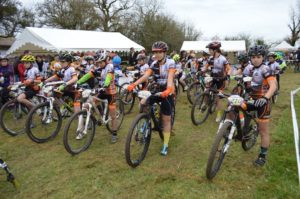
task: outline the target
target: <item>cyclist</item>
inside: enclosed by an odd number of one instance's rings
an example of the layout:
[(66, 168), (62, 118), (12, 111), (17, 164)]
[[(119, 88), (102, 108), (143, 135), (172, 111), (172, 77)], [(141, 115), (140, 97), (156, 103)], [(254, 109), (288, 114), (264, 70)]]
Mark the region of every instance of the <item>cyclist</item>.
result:
[(280, 87), (279, 84), (279, 77), (281, 68), (280, 67), (279, 63), (277, 62), (276, 61), (277, 54), (273, 52), (269, 52), (271, 53), (268, 53), (267, 58), (268, 56), (268, 63), (267, 61), (266, 65), (269, 66), (272, 73), (276, 78), (277, 82), (277, 89), (278, 91)]
[(154, 53), (156, 60), (152, 63), (150, 67), (142, 77), (135, 82), (128, 86), (128, 91), (132, 91), (136, 86), (144, 82), (152, 75), (158, 76), (157, 82), (160, 86), (160, 91), (161, 91), (159, 99), (156, 99), (161, 101), (161, 108), (163, 128), (164, 139), (164, 143), (160, 154), (166, 156), (168, 152), (168, 146), (170, 137), (171, 129), (171, 113), (174, 106), (174, 98), (173, 96), (175, 88), (174, 87), (174, 78), (176, 70), (174, 60), (167, 58), (168, 45), (162, 41), (157, 41), (152, 46), (152, 52)]
[(123, 76), (121, 63), (122, 61), (120, 56), (115, 54), (112, 59), (112, 63), (114, 67), (114, 74), (115, 72), (114, 76), (115, 82), (117, 85), (119, 81), (119, 77), (122, 77)]
[(51, 77), (47, 79), (42, 83), (41, 82), (40, 87), (42, 87), (44, 83), (61, 80), (65, 81), (64, 82), (64, 84), (63, 84), (58, 87), (58, 91), (63, 93), (63, 96), (67, 96), (73, 99), (74, 101), (73, 106), (74, 104), (74, 110), (75, 112), (80, 111), (80, 107), (79, 96), (78, 96), (74, 86), (76, 82), (78, 79), (77, 74), (75, 68), (71, 65), (73, 61), (74, 57), (70, 54), (68, 53), (64, 53), (59, 56), (60, 64), (56, 63), (55, 67), (54, 65), (55, 74)]
[(251, 76), (252, 78), (249, 95), (254, 99), (254, 105), (247, 105), (247, 110), (257, 110), (259, 127), (259, 131), (261, 136), (261, 147), (260, 152), (257, 159), (255, 160), (254, 164), (258, 166), (263, 166), (266, 161), (266, 157), (268, 149), (270, 142), (269, 128), (270, 108), (270, 99), (273, 95), (276, 90), (276, 80), (271, 71), (270, 68), (263, 63), (264, 58), (266, 51), (264, 47), (260, 45), (257, 45), (249, 48), (248, 55), (251, 61), (251, 65), (248, 65), (243, 72), (244, 76)]
[(237, 57), (239, 64), (237, 68), (236, 75), (242, 75), (245, 68), (250, 64), (248, 56), (245, 54), (241, 54)]
[(35, 57), (31, 55), (24, 55), (21, 60), (24, 64), (26, 70), (25, 71), (24, 75), (25, 79), (23, 83), (26, 86), (25, 91), (24, 93), (20, 94), (17, 98), (18, 102), (25, 104), (30, 110), (33, 106), (33, 104), (28, 100), (35, 96), (39, 90), (39, 88), (36, 84), (41, 82), (40, 74), (38, 69), (37, 67), (33, 67), (33, 63), (35, 62)]
[(87, 62), (85, 68), (84, 73), (85, 71), (85, 74), (89, 72), (94, 66), (94, 57), (90, 55), (89, 55), (85, 57), (85, 61)]
[[(212, 86), (217, 86), (215, 87), (219, 90), (223, 90), (225, 87), (225, 81), (227, 77), (231, 72), (231, 68), (227, 60), (221, 53), (221, 43), (216, 41), (210, 43), (205, 47), (209, 49), (210, 56), (211, 55), (208, 62), (204, 68), (203, 72), (204, 72), (210, 67), (212, 67), (211, 75), (212, 75), (213, 79), (214, 77)], [(217, 113), (216, 122), (220, 122), (222, 113), (221, 110), (221, 106), (219, 98), (217, 98)], [(207, 109), (206, 105), (203, 105), (203, 109)]]
[(109, 107), (109, 111), (112, 121), (112, 129), (113, 131), (111, 139), (111, 143), (116, 143), (118, 139), (116, 127), (116, 103), (115, 105), (116, 88), (114, 78), (114, 68), (112, 62), (111, 57), (106, 55), (107, 54), (102, 54), (96, 61), (100, 67), (100, 68), (93, 67), (95, 68), (91, 70), (91, 71), (82, 77), (77, 83), (80, 85), (86, 82), (93, 77), (100, 77), (100, 81), (99, 83), (102, 88), (105, 88), (105, 91), (101, 91), (98, 96), (99, 98), (108, 100)]
[(1, 86), (0, 95), (1, 93), (0, 99), (1, 97), (0, 102), (3, 104), (7, 102), (9, 98), (9, 93), (8, 89), (7, 89), (9, 85), (13, 82), (14, 74), (13, 75), (13, 70), (8, 64), (8, 58), (4, 57), (5, 58), (0, 58), (0, 88)]

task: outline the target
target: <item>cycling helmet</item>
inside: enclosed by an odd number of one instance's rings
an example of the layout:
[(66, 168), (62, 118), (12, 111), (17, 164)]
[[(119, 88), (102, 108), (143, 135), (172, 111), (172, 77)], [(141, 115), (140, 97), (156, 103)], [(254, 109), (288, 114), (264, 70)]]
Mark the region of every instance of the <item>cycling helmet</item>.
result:
[(99, 62), (104, 61), (105, 63), (106, 58), (106, 54), (102, 53), (104, 54), (102, 54), (97, 58), (95, 62)]
[(175, 62), (177, 62), (181, 59), (180, 58), (179, 54), (175, 54), (172, 58)]
[(113, 65), (120, 65), (121, 64), (121, 60), (120, 56), (116, 55), (115, 55), (112, 60)]
[(249, 60), (248, 56), (244, 54), (240, 54), (237, 58), (239, 62), (241, 62), (245, 63), (249, 62)]
[(283, 58), (282, 54), (277, 52), (276, 54), (275, 52), (276, 57), (275, 55), (275, 60), (281, 60)]
[(86, 56), (83, 58), (87, 61), (94, 60), (94, 57), (90, 55)]
[(136, 60), (145, 60), (146, 58), (147, 57), (143, 54), (138, 54)]
[(206, 48), (214, 50), (219, 49), (220, 49), (221, 45), (221, 43), (217, 41), (212, 41), (214, 42), (210, 42), (206, 47)]
[(23, 62), (34, 62), (36, 60), (34, 56), (32, 55), (24, 55), (21, 60)]
[(61, 61), (72, 62), (74, 58), (71, 54), (67, 53), (63, 53), (65, 54), (61, 54), (59, 57), (60, 62)]
[(152, 46), (152, 52), (158, 51), (162, 51), (164, 52), (168, 51), (168, 46), (165, 42), (161, 41), (159, 41), (155, 42)]
[(80, 59), (80, 57), (78, 56), (74, 56), (74, 61), (79, 61)]
[(57, 62), (57, 63), (54, 64), (53, 67), (55, 71), (60, 71), (62, 68), (61, 64)]
[(271, 57), (276, 58), (277, 56), (278, 55), (274, 52), (269, 52), (267, 56), (267, 57)]
[(259, 55), (265, 56), (266, 52), (265, 47), (261, 45), (257, 45), (250, 47), (248, 52), (248, 56), (252, 56)]

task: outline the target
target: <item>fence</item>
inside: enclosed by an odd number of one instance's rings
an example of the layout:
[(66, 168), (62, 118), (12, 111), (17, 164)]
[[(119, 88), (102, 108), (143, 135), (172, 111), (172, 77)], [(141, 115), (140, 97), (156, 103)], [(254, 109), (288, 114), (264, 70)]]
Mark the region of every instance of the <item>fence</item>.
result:
[(299, 90), (300, 92), (300, 88), (297, 89), (292, 91), (291, 92), (291, 103), (292, 119), (293, 123), (294, 137), (295, 142), (296, 156), (297, 161), (298, 175), (299, 185), (300, 183), (300, 161), (299, 144), (299, 130), (298, 126), (296, 113), (294, 103), (294, 96)]

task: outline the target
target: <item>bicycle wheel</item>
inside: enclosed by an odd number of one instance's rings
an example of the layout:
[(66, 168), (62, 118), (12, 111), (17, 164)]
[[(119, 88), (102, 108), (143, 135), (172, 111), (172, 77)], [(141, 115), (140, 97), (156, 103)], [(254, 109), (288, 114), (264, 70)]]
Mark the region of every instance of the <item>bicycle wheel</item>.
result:
[[(123, 101), (119, 99), (116, 99), (115, 106), (116, 104), (116, 108), (115, 115), (110, 115), (109, 111), (108, 110), (106, 118), (110, 118), (110, 119), (110, 121), (106, 124), (106, 128), (112, 133), (119, 130), (122, 124), (124, 117), (124, 110)], [(115, 122), (113, 125), (113, 120), (111, 118), (114, 117), (115, 117)], [(114, 129), (113, 127), (114, 125)]]
[(20, 103), (15, 99), (14, 99), (5, 103), (2, 107), (0, 111), (0, 124), (3, 130), (7, 133), (12, 136), (15, 136), (25, 132), (25, 127), (24, 129), (26, 118), (26, 117), (29, 111), (27, 107), (24, 105)]
[(225, 122), (220, 129), (217, 135), (216, 136), (210, 152), (209, 155), (206, 168), (206, 177), (211, 180), (211, 179), (215, 177), (215, 176), (219, 170), (223, 161), (227, 151), (224, 151), (226, 145), (228, 141), (228, 139), (227, 137), (230, 131), (232, 124), (229, 122)]
[(56, 137), (56, 136), (59, 132), (62, 125), (62, 117), (60, 111), (58, 107), (53, 105), (53, 109), (51, 111), (50, 107), (50, 103), (48, 102), (44, 102), (34, 107), (29, 113), (28, 117), (26, 121), (26, 132), (30, 139), (35, 142), (38, 143), (44, 143)]
[(208, 117), (211, 108), (208, 106), (211, 104), (204, 101), (209, 101), (209, 97), (207, 94), (203, 93), (201, 95), (196, 98), (194, 103), (192, 107), (191, 114), (191, 118), (194, 125), (199, 125), (205, 122)]
[[(71, 154), (74, 155), (78, 154), (88, 149), (92, 142), (95, 134), (96, 122), (96, 120), (92, 114), (90, 117), (88, 122), (87, 119), (87, 113), (86, 109), (81, 111), (73, 114), (68, 120), (64, 130), (63, 141), (65, 149)], [(85, 130), (86, 127), (86, 132)]]
[(187, 91), (187, 95), (188, 101), (191, 103), (189, 104), (193, 104), (196, 98), (203, 92), (200, 82), (195, 82), (189, 86)]
[(128, 165), (134, 168), (138, 166), (144, 159), (148, 150), (151, 138), (151, 126), (150, 117), (145, 113), (140, 113), (134, 120), (130, 126), (126, 140), (125, 149), (125, 155), (126, 161)]
[(258, 134), (259, 134), (258, 125), (252, 118), (251, 120), (248, 129), (245, 130), (246, 132), (242, 139), (242, 148), (246, 151), (250, 150), (256, 143)]

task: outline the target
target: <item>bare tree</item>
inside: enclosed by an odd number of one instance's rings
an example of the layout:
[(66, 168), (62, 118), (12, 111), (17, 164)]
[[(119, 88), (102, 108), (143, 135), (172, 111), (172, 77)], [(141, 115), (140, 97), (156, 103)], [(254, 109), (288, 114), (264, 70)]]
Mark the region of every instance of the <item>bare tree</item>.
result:
[(98, 18), (100, 22), (100, 26), (99, 28), (104, 31), (116, 31), (120, 30), (123, 26), (124, 25), (120, 23), (121, 19), (127, 16), (127, 12), (126, 11), (130, 9), (134, 4), (135, 0), (94, 0), (94, 4), (97, 10)]
[(87, 0), (46, 0), (42, 3), (38, 4), (39, 11), (38, 11), (40, 19), (39, 23), (43, 26), (43, 25), (60, 28), (73, 29), (95, 30), (98, 26), (99, 22), (97, 18), (97, 15), (95, 10), (94, 5), (91, 1)]
[(297, 14), (295, 10), (292, 8), (291, 7), (290, 18), (290, 23), (288, 25), (289, 31), (290, 29), (290, 35), (284, 39), (293, 46), (295, 46), (295, 44), (300, 37), (300, 18), (299, 13)]
[(28, 26), (34, 26), (35, 24), (35, 17), (32, 11), (28, 9), (24, 8), (22, 8), (22, 4), (17, 0), (3, 0), (1, 1), (0, 2), (0, 37), (13, 37), (16, 33), (21, 31), (24, 28)]

